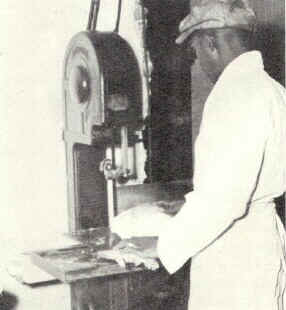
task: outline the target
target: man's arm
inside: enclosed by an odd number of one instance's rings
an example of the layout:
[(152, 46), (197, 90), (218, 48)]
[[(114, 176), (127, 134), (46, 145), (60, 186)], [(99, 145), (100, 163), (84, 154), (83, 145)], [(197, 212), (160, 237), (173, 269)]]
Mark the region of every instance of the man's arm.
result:
[(186, 195), (186, 203), (177, 215), (165, 225), (159, 236), (158, 249), (159, 258), (167, 270), (172, 273), (179, 269), (189, 258), (197, 254), (212, 243), (232, 225), (235, 221), (246, 214), (248, 203), (255, 191), (263, 160), (265, 146), (267, 139), (269, 127), (265, 110), (260, 112), (255, 108), (259, 105), (255, 104), (245, 105), (233, 110), (229, 109), (222, 113), (212, 122), (205, 124), (204, 128), (199, 137), (196, 145), (195, 164), (194, 191)]

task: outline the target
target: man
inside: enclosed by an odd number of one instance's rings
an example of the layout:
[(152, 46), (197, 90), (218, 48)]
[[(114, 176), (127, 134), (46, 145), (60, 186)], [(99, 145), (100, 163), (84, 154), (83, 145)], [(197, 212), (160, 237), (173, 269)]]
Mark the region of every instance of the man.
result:
[(255, 24), (255, 14), (245, 0), (228, 1), (224, 0), (208, 0), (193, 8), (190, 13), (181, 23), (178, 45), (187, 40), (191, 40), (201, 66), (214, 84), (213, 88), (206, 102), (199, 134), (195, 145), (194, 180), (194, 190), (186, 196), (186, 202), (178, 214), (167, 223), (159, 235), (158, 254), (161, 261), (169, 272), (174, 274), (188, 259), (192, 258), (189, 310), (286, 310), (285, 290), (286, 286), (285, 251), (285, 230), (275, 211), (274, 198), (286, 191), (286, 104), (285, 90), (264, 71), (260, 52), (251, 49), (252, 34)]

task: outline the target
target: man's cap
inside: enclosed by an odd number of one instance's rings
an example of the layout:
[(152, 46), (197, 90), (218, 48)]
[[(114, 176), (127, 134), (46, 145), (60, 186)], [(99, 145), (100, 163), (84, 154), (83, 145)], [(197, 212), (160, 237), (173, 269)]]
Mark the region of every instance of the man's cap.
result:
[(194, 31), (203, 29), (226, 28), (235, 28), (253, 31), (256, 23), (256, 16), (253, 10), (249, 5), (248, 0), (201, 0), (200, 4), (192, 8), (190, 12), (181, 22), (179, 28), (180, 34), (176, 41), (177, 45), (183, 43)]

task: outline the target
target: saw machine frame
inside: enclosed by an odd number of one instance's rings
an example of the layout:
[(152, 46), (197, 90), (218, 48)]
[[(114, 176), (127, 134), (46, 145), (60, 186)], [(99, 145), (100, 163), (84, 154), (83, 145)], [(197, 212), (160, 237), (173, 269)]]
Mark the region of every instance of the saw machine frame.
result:
[[(76, 34), (70, 42), (65, 56), (64, 71), (64, 104), (65, 123), (64, 136), (66, 151), (68, 190), (69, 220), (69, 230), (73, 232), (79, 229), (102, 226), (108, 226), (110, 213), (117, 213), (117, 199), (116, 195), (118, 183), (125, 184), (129, 179), (136, 178), (136, 171), (130, 165), (130, 155), (128, 149), (141, 141), (135, 132), (142, 127), (143, 122), (142, 111), (142, 81), (137, 59), (130, 45), (116, 32), (101, 32), (91, 29)], [(121, 149), (121, 164), (116, 167), (116, 147)], [(112, 204), (112, 208), (107, 206)]]

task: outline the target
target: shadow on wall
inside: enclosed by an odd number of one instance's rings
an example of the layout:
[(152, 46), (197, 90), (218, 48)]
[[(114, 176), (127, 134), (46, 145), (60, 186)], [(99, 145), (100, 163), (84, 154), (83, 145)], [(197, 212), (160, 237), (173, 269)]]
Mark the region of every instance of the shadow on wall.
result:
[(265, 69), (272, 77), (285, 86), (285, 29), (276, 25), (269, 25), (264, 24), (259, 26), (257, 33), (257, 39), (256, 44), (257, 48), (261, 51), (263, 56)]
[(16, 296), (6, 291), (4, 291), (2, 295), (0, 297), (0, 309), (3, 310), (12, 310), (16, 309), (17, 303), (18, 305), (18, 300)]

